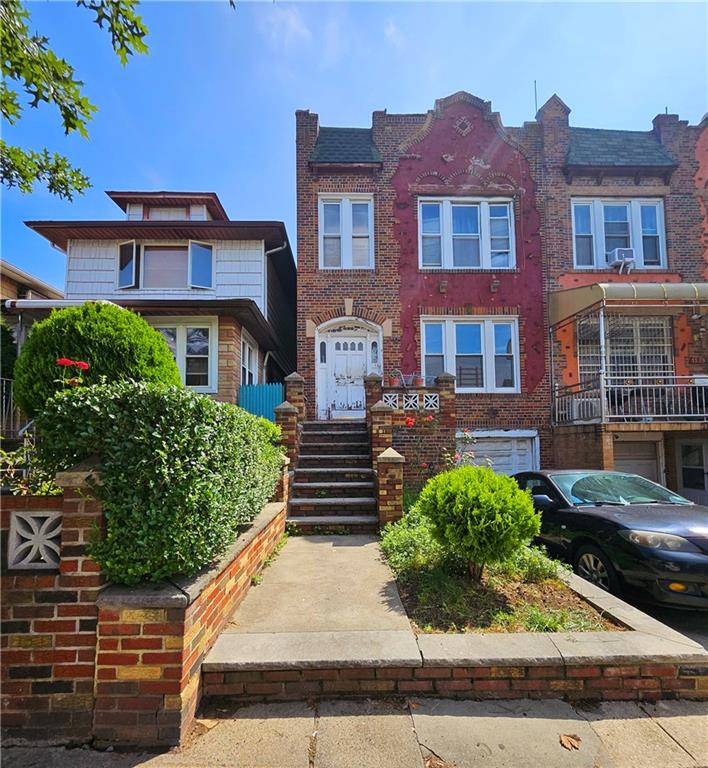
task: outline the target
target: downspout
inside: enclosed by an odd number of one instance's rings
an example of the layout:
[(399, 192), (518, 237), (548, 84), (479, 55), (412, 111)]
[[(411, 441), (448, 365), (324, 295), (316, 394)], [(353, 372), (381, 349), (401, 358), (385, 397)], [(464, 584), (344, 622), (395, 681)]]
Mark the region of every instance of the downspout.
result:
[(266, 378), (266, 372), (268, 359), (272, 355), (272, 351), (267, 351), (262, 364), (263, 382), (261, 383), (265, 384), (267, 383)]

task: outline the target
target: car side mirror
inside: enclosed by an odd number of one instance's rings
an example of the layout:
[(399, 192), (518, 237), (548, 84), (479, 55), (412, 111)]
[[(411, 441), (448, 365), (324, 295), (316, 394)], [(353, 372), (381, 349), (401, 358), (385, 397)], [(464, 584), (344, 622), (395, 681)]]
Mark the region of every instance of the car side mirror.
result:
[(558, 508), (558, 503), (546, 494), (532, 495), (534, 506), (541, 511), (552, 511)]

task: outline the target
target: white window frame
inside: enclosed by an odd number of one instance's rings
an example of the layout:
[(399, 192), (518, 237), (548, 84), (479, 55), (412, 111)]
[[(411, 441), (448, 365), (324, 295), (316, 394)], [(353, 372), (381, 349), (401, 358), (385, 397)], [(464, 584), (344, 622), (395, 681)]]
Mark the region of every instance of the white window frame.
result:
[[(117, 243), (116, 270), (115, 288), (119, 291), (130, 290), (138, 290), (148, 292), (188, 292), (193, 290), (206, 291), (215, 291), (216, 263), (216, 246), (214, 242), (191, 240), (185, 241), (145, 241), (135, 240), (121, 241)], [(145, 248), (158, 247), (164, 247), (187, 248), (187, 285), (183, 287), (144, 287), (144, 271), (145, 263), (144, 252)], [(211, 270), (212, 284), (208, 286), (198, 285), (192, 281), (192, 244), (210, 247), (212, 252), (212, 261)], [(140, 266), (137, 285), (129, 286), (120, 286), (120, 247), (128, 243), (133, 243), (134, 250), (133, 269), (133, 275), (135, 279), (135, 261), (139, 248), (140, 258)]]
[[(421, 359), (422, 377), (426, 378), (425, 363), (425, 324), (442, 324), (444, 371), (456, 376), (456, 346), (455, 327), (459, 324), (482, 325), (481, 341), (484, 376), (484, 387), (461, 387), (456, 384), (455, 391), (459, 393), (521, 394), (520, 369), (520, 348), (518, 316), (437, 316), (421, 316)], [(495, 387), (494, 325), (512, 325), (512, 352), (514, 359), (514, 387)]]
[[(247, 385), (243, 380), (243, 371), (245, 367), (247, 373), (253, 374), (253, 384), (259, 384), (258, 367), (259, 369), (259, 348), (257, 344), (250, 335), (242, 328), (241, 337), (241, 344), (239, 378), (240, 386)], [(251, 357), (253, 368), (249, 369), (246, 363), (244, 365), (244, 347), (250, 349), (252, 353)]]
[[(461, 197), (419, 196), (417, 210), (418, 218), (418, 259), (419, 269), (423, 271), (513, 271), (517, 268), (515, 233), (515, 218), (514, 199), (509, 197)], [(480, 242), (480, 266), (454, 266), (453, 255), (452, 205), (461, 205), (470, 204), (479, 206)], [(441, 221), (442, 265), (436, 266), (423, 264), (422, 204), (437, 203), (441, 205)], [(489, 207), (493, 205), (507, 205), (509, 209), (509, 265), (504, 267), (491, 266), (491, 243)]]
[[(628, 205), (630, 247), (634, 249), (635, 268), (650, 270), (665, 270), (667, 266), (664, 206), (662, 198), (578, 198), (571, 198), (571, 215), (573, 262), (574, 268), (580, 270), (607, 270), (611, 268), (607, 262), (605, 250), (604, 205)], [(593, 239), (593, 265), (577, 264), (576, 245), (575, 210), (576, 205), (590, 206), (591, 222), (591, 231)], [(644, 264), (643, 237), (641, 221), (641, 207), (645, 205), (654, 205), (657, 210), (657, 223), (660, 259), (659, 264)]]
[[(374, 194), (331, 194), (320, 193), (318, 197), (318, 236), (319, 270), (375, 270), (374, 215)], [(368, 203), (369, 215), (369, 262), (367, 266), (352, 265), (353, 244), (352, 203)], [(324, 266), (324, 207), (326, 203), (340, 204), (340, 226), (341, 262), (339, 266)]]
[(177, 329), (176, 345), (177, 349), (176, 361), (183, 384), (186, 380), (186, 329), (190, 327), (195, 328), (209, 328), (209, 355), (208, 368), (209, 384), (205, 386), (184, 385), (194, 391), (209, 394), (218, 393), (218, 316), (152, 316), (144, 318), (153, 328), (168, 327), (173, 327)]

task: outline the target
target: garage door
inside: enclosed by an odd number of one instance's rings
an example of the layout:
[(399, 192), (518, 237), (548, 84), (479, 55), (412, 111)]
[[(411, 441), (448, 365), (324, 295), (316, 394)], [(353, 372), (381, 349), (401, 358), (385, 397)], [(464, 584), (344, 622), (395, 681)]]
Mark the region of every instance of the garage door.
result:
[(620, 471), (638, 474), (655, 482), (659, 482), (659, 476), (657, 458), (656, 442), (648, 441), (615, 441), (614, 446), (614, 467), (616, 471)]
[(512, 474), (523, 471), (530, 471), (538, 469), (536, 458), (535, 444), (535, 438), (529, 437), (475, 437), (475, 443), (465, 449), (473, 451), (475, 455), (472, 463), (485, 466), (490, 466), (496, 472), (504, 474)]

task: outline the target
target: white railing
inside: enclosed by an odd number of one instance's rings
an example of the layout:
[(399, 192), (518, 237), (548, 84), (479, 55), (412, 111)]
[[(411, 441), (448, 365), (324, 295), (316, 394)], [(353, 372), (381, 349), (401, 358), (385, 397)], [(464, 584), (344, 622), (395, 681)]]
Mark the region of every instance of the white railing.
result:
[(16, 437), (22, 425), (22, 420), (20, 410), (15, 406), (13, 392), (13, 379), (0, 378), (0, 435), (7, 437)]
[(610, 376), (598, 377), (580, 384), (562, 387), (556, 385), (554, 401), (554, 419), (557, 424), (600, 422), (700, 421), (708, 421), (708, 374), (688, 376)]

